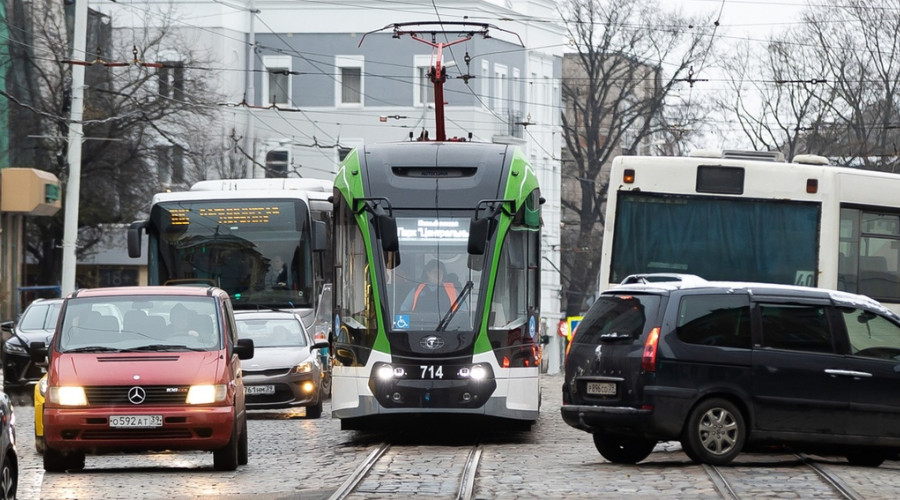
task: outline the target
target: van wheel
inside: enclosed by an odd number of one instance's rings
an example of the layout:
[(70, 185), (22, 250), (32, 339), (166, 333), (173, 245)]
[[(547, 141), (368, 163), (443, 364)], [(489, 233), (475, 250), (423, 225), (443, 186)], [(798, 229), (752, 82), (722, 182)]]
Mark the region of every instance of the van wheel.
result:
[(846, 453), (846, 457), (850, 465), (866, 467), (878, 467), (884, 462), (885, 458), (884, 454), (878, 451), (872, 450), (863, 450)]
[(239, 440), (237, 422), (235, 422), (229, 442), (223, 447), (214, 451), (214, 469), (218, 471), (232, 471), (237, 468), (239, 459)]
[(238, 465), (245, 465), (248, 463), (249, 453), (248, 445), (247, 424), (246, 416), (243, 420), (239, 441), (238, 448)]
[(740, 452), (744, 445), (747, 433), (745, 422), (741, 413), (735, 405), (724, 399), (715, 398), (700, 402), (690, 414), (686, 423), (681, 442), (683, 450), (694, 462), (715, 465), (723, 465), (732, 461)]
[(640, 438), (605, 434), (597, 431), (593, 436), (594, 443), (601, 456), (613, 463), (620, 464), (634, 464), (647, 458), (652, 452), (657, 442)]
[(45, 472), (64, 472), (68, 470), (82, 470), (85, 465), (85, 454), (82, 452), (73, 452), (65, 453), (46, 446), (43, 455), (43, 464)]

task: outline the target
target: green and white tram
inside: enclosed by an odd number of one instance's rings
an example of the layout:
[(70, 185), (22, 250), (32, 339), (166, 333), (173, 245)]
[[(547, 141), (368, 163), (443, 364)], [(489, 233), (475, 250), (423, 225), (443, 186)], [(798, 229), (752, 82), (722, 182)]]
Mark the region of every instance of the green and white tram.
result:
[(518, 149), (507, 145), (446, 141), (368, 145), (357, 149), (345, 159), (334, 184), (334, 243), (333, 416), (342, 419), (342, 429), (363, 428), (374, 420), (405, 414), (473, 414), (508, 419), (527, 426), (538, 418), (540, 399), (540, 234), (540, 192), (535, 172)]

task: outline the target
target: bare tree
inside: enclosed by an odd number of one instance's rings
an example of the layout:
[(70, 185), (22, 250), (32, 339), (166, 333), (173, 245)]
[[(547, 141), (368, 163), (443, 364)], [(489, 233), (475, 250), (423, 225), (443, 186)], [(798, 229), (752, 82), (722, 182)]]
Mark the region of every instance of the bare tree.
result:
[(617, 154), (635, 154), (650, 137), (671, 145), (684, 139), (703, 110), (679, 95), (677, 90), (688, 89), (694, 82), (693, 66), (700, 67), (702, 58), (711, 45), (710, 38), (694, 27), (699, 24), (676, 13), (666, 12), (653, 0), (566, 0), (563, 8), (571, 44), (576, 52), (564, 57), (562, 94), (564, 109), (562, 123), (565, 144), (563, 156), (563, 185), (562, 274), (567, 283), (566, 311), (570, 316), (585, 309), (585, 298), (595, 291), (604, 221), (604, 205), (609, 184), (608, 172), (610, 159)]
[(783, 151), (788, 158), (799, 152), (822, 154), (839, 164), (877, 170), (896, 171), (900, 168), (897, 158), (900, 147), (900, 56), (900, 17), (886, 14), (896, 8), (896, 2), (885, 0), (851, 0), (846, 2), (811, 5), (804, 14), (804, 23), (770, 41), (766, 53), (751, 53), (746, 45), (732, 63), (723, 65), (731, 77), (729, 109), (754, 147)]
[[(206, 62), (169, 22), (155, 28), (130, 30), (128, 40), (117, 41), (110, 21), (92, 10), (89, 15), (87, 61), (71, 61), (70, 37), (72, 6), (62, 7), (53, 0), (37, 0), (30, 15), (44, 15), (36, 20), (26, 12), (16, 20), (31, 27), (23, 31), (22, 49), (12, 54), (13, 71), (21, 71), (22, 78), (4, 96), (11, 102), (17, 126), (29, 132), (27, 137), (18, 136), (13, 148), (29, 161), (23, 165), (53, 172), (65, 184), (69, 178), (66, 160), (72, 64), (86, 64), (83, 123), (85, 138), (82, 147), (82, 161), (78, 253), (84, 256), (100, 239), (105, 224), (130, 222), (149, 205), (150, 196), (166, 185), (187, 184), (193, 172), (208, 169), (209, 132), (218, 113), (215, 103), (220, 100), (210, 85), (213, 75), (204, 67)], [(63, 212), (53, 217), (30, 218), (26, 232), (26, 250), (42, 272), (34, 281), (41, 284), (58, 283), (61, 271), (59, 244), (62, 238)], [(179, 56), (159, 60), (168, 53)]]

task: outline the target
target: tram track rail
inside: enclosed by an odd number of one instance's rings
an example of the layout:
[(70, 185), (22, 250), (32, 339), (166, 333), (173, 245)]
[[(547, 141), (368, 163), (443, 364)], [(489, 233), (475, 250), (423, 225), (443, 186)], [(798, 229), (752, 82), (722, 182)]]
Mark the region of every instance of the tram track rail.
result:
[[(829, 489), (835, 493), (837, 498), (848, 500), (861, 500), (865, 497), (855, 491), (837, 474), (827, 465), (818, 462), (808, 455), (803, 453), (793, 454), (798, 458), (802, 467), (812, 470), (815, 474)], [(701, 465), (712, 482), (716, 490), (723, 499), (730, 500), (738, 500), (742, 498), (735, 486), (736, 482), (729, 478), (728, 470), (739, 465), (735, 464), (725, 467), (706, 464)]]
[[(361, 491), (363, 485), (376, 471), (376, 467), (382, 467), (377, 472), (380, 477), (379, 481), (388, 481), (395, 480), (399, 483), (404, 475), (415, 474), (418, 480), (422, 482), (422, 477), (417, 471), (409, 470), (406, 464), (415, 463), (414, 460), (402, 460), (404, 450), (417, 450), (403, 446), (395, 446), (386, 442), (379, 445), (369, 453), (366, 457), (329, 498), (329, 500), (343, 500), (349, 498), (359, 498), (371, 495), (384, 498), (384, 494), (370, 491)], [(469, 447), (455, 490), (451, 492), (441, 484), (430, 485), (434, 488), (440, 488), (441, 494), (461, 500), (470, 500), (474, 498), (475, 483), (483, 448), (480, 443)], [(447, 452), (451, 455), (461, 455), (458, 451), (450, 447), (440, 447), (441, 452)], [(442, 484), (447, 481), (442, 477)], [(413, 451), (418, 454), (422, 451)]]

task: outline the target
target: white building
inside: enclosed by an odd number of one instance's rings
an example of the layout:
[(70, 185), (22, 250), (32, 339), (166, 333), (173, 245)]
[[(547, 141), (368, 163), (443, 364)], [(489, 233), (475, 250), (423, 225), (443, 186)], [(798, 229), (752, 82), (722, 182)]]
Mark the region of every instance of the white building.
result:
[[(406, 35), (394, 39), (393, 30), (375, 31), (395, 23), (431, 21), (489, 24), (489, 38), (483, 38), (477, 25), (472, 39), (444, 48), (443, 61), (448, 77), (444, 88), (447, 137), (520, 145), (539, 173), (545, 204), (543, 208), (544, 261), (542, 311), (552, 342), (545, 352), (551, 374), (559, 369), (562, 352), (555, 326), (560, 318), (559, 240), (560, 220), (560, 79), (565, 30), (558, 18), (556, 0), (445, 0), (425, 1), (357, 0), (351, 3), (296, 0), (173, 0), (168, 3), (91, 1), (90, 7), (107, 15), (121, 42), (130, 48), (138, 28), (167, 22), (178, 31), (181, 42), (156, 55), (158, 61), (177, 62), (179, 49), (202, 50), (211, 62), (207, 73), (216, 80), (225, 100), (220, 110), (223, 145), (233, 136), (253, 162), (249, 176), (285, 175), (331, 179), (342, 157), (362, 143), (402, 141), (426, 132), (434, 139), (433, 87), (426, 76), (436, 51)], [(185, 72), (170, 71), (159, 73), (173, 88)], [(461, 38), (463, 30), (440, 36), (434, 41), (448, 43)], [(421, 32), (421, 38), (431, 39), (430, 32)], [(154, 54), (143, 55), (148, 62)]]

